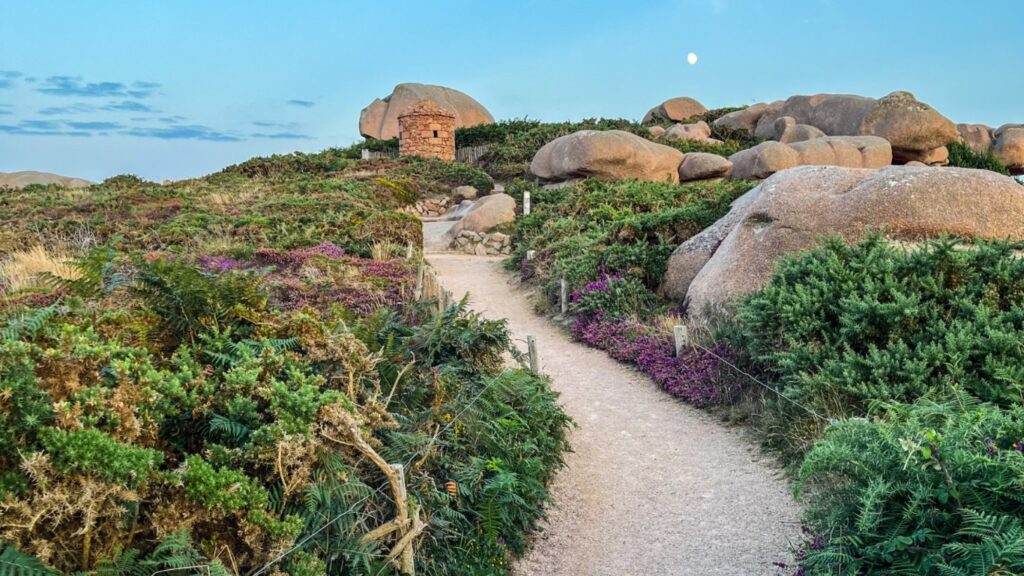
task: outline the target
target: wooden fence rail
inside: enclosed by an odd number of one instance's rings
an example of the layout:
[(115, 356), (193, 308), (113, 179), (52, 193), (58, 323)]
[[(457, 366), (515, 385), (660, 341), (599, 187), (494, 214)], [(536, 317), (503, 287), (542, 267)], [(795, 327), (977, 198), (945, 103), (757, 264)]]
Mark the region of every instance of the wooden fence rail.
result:
[[(466, 163), (472, 163), (477, 161), (487, 153), (491, 148), (490, 144), (477, 146), (464, 147), (456, 149), (456, 161)], [(361, 159), (365, 160), (382, 159), (397, 159), (399, 156), (399, 150), (372, 150), (365, 148), (361, 150)]]

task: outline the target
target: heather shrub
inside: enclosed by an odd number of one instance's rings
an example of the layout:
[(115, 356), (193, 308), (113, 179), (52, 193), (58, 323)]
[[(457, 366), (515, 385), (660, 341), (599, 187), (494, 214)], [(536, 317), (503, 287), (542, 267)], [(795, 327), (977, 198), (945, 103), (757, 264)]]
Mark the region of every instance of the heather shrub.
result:
[(668, 393), (697, 407), (708, 407), (731, 403), (741, 391), (742, 382), (735, 377), (726, 363), (733, 359), (733, 354), (727, 344), (719, 343), (708, 348), (694, 346), (683, 348), (677, 356), (672, 338), (651, 326), (632, 319), (611, 319), (600, 312), (592, 315), (579, 315), (572, 326), (573, 337), (589, 346), (603, 350), (616, 360), (634, 365)]
[[(962, 390), (981, 399), (1004, 407), (1020, 403), (1024, 389), (1024, 350), (1018, 345), (1024, 336), (1024, 264), (1011, 243), (985, 242), (970, 246), (951, 239), (931, 241), (912, 249), (891, 246), (879, 235), (850, 246), (834, 237), (811, 251), (783, 259), (769, 283), (738, 306), (736, 342), (776, 384), (780, 394), (829, 419), (863, 416), (872, 400), (909, 402), (926, 395), (941, 399)], [(806, 450), (815, 435), (802, 432), (814, 419), (789, 401), (777, 403), (786, 416), (778, 419), (783, 435), (796, 445), (796, 453)]]
[(870, 410), (871, 419), (853, 418), (833, 425), (810, 452), (800, 468), (797, 488), (809, 496), (807, 519), (816, 538), (800, 552), (800, 575), (949, 574), (1016, 574), (1024, 572), (1024, 503), (1020, 497), (1024, 466), (1024, 408), (1002, 408), (959, 394), (947, 403), (920, 400), (912, 404), (878, 403)]

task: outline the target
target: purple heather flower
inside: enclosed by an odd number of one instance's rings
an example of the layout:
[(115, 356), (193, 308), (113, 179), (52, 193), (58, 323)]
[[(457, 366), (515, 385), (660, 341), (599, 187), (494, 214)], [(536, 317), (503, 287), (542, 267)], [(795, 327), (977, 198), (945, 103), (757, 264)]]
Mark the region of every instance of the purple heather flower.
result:
[(668, 336), (653, 334), (651, 328), (632, 320), (607, 321), (603, 314), (599, 313), (592, 318), (578, 317), (571, 330), (576, 338), (587, 345), (607, 351), (615, 359), (633, 364), (669, 393), (698, 407), (720, 404), (731, 401), (739, 390), (739, 384), (724, 383), (722, 377), (722, 362), (719, 358), (731, 360), (733, 352), (723, 343), (718, 344), (708, 352), (697, 348), (685, 349), (678, 358), (675, 354), (672, 339)]
[(223, 272), (233, 270), (240, 268), (242, 264), (236, 260), (226, 256), (200, 256), (198, 259), (199, 266), (206, 272)]

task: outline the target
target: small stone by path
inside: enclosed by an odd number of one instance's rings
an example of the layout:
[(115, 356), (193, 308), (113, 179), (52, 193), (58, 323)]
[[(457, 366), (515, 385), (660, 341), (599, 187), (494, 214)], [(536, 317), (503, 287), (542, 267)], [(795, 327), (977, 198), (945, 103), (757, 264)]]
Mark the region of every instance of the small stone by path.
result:
[(574, 452), (567, 455), (567, 467), (558, 474), (551, 491), (555, 502), (531, 550), (512, 569), (517, 576), (602, 576), (647, 575), (742, 576), (779, 574), (773, 562), (786, 560), (799, 537), (798, 508), (778, 467), (741, 436), (738, 430), (727, 428), (707, 414), (675, 400), (657, 388), (648, 378), (595, 350), (572, 341), (564, 331), (535, 313), (525, 294), (509, 285), (509, 276), (500, 269), (501, 258), (427, 254), (444, 285), (457, 298), (469, 292), (471, 307), (492, 319), (507, 318), (513, 338), (522, 342), (528, 334), (537, 337), (541, 367), (550, 377), (564, 407), (578, 424), (571, 437)]

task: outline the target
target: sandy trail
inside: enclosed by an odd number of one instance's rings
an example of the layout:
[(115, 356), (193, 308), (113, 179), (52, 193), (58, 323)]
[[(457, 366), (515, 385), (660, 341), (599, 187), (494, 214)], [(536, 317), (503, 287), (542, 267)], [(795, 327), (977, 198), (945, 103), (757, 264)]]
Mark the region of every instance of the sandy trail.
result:
[(604, 353), (574, 342), (558, 327), (535, 313), (525, 294), (512, 288), (497, 258), (430, 253), (428, 257), (446, 288), (458, 299), (468, 291), (473, 308), (490, 318), (507, 318), (514, 339), (537, 338), (541, 366), (560, 393), (563, 406), (579, 425), (570, 438), (574, 449), (552, 487), (555, 503), (530, 552), (515, 564), (514, 573), (521, 576), (660, 575), (777, 575), (773, 562), (787, 559), (790, 542), (797, 542), (799, 511), (778, 468), (733, 429), (726, 428), (709, 415), (672, 399), (641, 374), (607, 357)]

